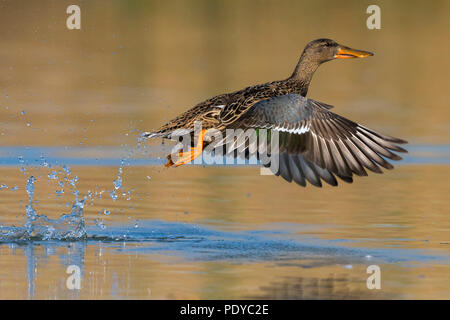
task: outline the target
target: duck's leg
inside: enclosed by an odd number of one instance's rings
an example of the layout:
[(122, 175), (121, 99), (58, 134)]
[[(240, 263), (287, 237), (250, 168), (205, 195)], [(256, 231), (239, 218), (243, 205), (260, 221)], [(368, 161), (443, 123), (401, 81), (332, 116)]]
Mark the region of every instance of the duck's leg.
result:
[(165, 163), (165, 167), (170, 167), (172, 166), (177, 167), (188, 163), (192, 161), (196, 158), (202, 153), (203, 149), (203, 139), (204, 135), (206, 132), (206, 130), (202, 130), (199, 135), (197, 143), (194, 148), (186, 152), (180, 152), (178, 157), (174, 163), (170, 154), (168, 157), (168, 160), (166, 164)]

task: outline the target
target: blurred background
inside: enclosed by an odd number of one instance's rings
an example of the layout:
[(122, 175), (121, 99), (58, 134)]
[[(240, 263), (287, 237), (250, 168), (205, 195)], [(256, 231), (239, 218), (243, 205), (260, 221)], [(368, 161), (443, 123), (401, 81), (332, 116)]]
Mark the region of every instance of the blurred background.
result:
[(366, 26), (366, 9), (373, 1), (352, 1), (338, 2), (321, 0), (307, 1), (199, 1), (75, 1), (81, 7), (81, 30), (67, 30), (66, 25), (66, 9), (73, 1), (19, 1), (1, 1), (0, 8), (0, 113), (1, 129), (0, 144), (5, 145), (108, 145), (135, 144), (135, 138), (128, 134), (133, 129), (148, 130), (156, 127), (199, 102), (215, 95), (240, 89), (246, 86), (284, 78), (290, 75), (306, 43), (316, 38), (327, 37), (349, 46), (374, 52), (376, 56), (362, 60), (333, 61), (319, 68), (310, 87), (309, 96), (335, 106), (337, 112), (383, 132), (418, 143), (444, 143), (449, 141), (448, 75), (450, 70), (448, 33), (450, 29), (450, 3), (446, 1), (375, 1), (381, 8), (382, 30), (369, 30)]
[[(71, 210), (76, 192), (86, 199), (84, 214), (89, 233), (89, 241), (47, 241), (19, 244), (0, 238), (0, 299), (121, 298), (186, 298), (197, 299), (252, 298), (323, 299), (342, 298), (449, 298), (449, 191), (449, 61), (450, 1), (377, 1), (355, 0), (239, 1), (191, 0), (151, 1), (13, 0), (0, 3), (0, 161), (9, 156), (13, 160), (0, 168), (0, 232), (13, 225), (21, 227), (26, 219), (25, 206), (31, 202), (38, 214), (55, 219)], [(257, 167), (205, 167), (187, 166), (167, 171), (158, 166), (120, 166), (119, 150), (136, 149), (138, 132), (152, 130), (206, 98), (259, 83), (286, 78), (291, 74), (306, 43), (325, 36), (342, 44), (376, 53), (372, 58), (328, 62), (316, 71), (308, 96), (336, 107), (335, 112), (387, 134), (408, 140), (409, 158), (385, 175), (374, 175), (334, 188), (301, 188), (275, 177), (261, 177)], [(92, 159), (85, 165), (62, 170), (64, 162), (50, 168), (45, 158), (47, 151), (78, 156), (110, 147), (118, 165), (100, 165)], [(69, 291), (66, 286), (66, 265), (79, 264), (84, 275), (81, 292)], [(367, 264), (378, 263), (383, 271), (383, 290), (367, 290)], [(67, 8), (74, 3), (81, 7), (81, 30), (66, 29)], [(381, 30), (368, 30), (366, 8), (373, 3), (381, 7)], [(32, 174), (36, 178), (34, 199), (24, 187)], [(20, 159), (30, 151), (37, 161), (24, 166)], [(124, 234), (146, 241), (122, 241)]]

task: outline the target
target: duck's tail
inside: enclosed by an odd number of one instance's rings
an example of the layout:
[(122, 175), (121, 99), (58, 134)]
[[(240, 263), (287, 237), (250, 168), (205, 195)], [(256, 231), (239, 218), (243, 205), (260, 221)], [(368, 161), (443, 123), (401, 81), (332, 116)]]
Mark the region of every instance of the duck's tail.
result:
[(187, 134), (191, 134), (193, 131), (193, 129), (186, 129), (182, 128), (174, 129), (169, 130), (164, 128), (157, 131), (147, 132), (143, 132), (140, 137), (142, 139), (163, 138), (171, 139), (174, 137), (182, 136)]
[(153, 132), (145, 132), (141, 133), (140, 138), (143, 139), (149, 139), (156, 138), (165, 137), (166, 133), (164, 133), (159, 131), (155, 131)]

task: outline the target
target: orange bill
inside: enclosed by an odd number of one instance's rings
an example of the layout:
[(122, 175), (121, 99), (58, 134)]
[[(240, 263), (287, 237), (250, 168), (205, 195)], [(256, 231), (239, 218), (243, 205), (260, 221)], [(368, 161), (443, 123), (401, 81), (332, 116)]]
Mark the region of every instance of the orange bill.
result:
[(340, 59), (359, 58), (364, 58), (369, 56), (373, 56), (373, 53), (366, 51), (358, 50), (343, 46), (340, 46), (339, 49), (336, 54), (335, 57)]

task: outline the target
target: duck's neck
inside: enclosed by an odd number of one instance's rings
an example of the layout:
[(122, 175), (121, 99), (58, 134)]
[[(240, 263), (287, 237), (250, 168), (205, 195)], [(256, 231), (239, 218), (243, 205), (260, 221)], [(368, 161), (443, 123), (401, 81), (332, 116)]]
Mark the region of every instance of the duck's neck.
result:
[(299, 61), (293, 73), (290, 78), (292, 80), (296, 83), (302, 96), (306, 96), (311, 80), (320, 63), (314, 60), (309, 56), (303, 53), (299, 60)]

